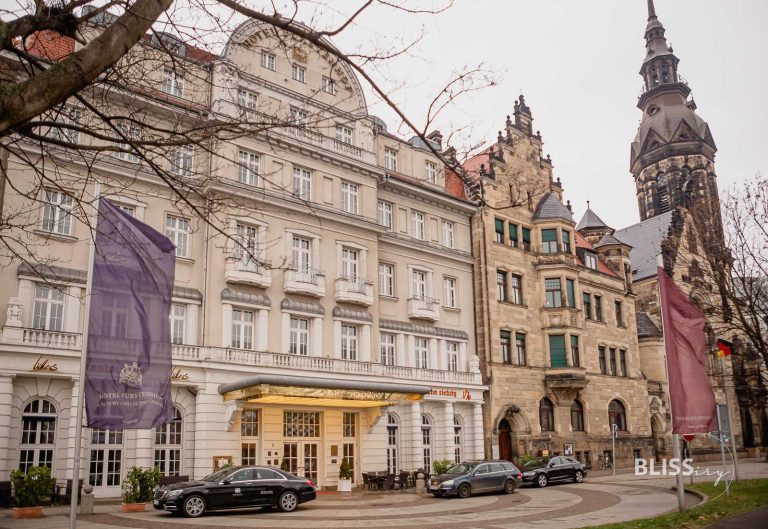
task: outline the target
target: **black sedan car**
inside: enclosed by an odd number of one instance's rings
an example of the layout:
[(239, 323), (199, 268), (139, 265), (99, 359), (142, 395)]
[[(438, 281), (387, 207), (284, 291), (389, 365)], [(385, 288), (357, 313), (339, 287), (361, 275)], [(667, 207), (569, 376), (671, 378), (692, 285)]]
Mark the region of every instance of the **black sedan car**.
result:
[(523, 477), (524, 484), (533, 484), (544, 488), (549, 482), (566, 481), (573, 481), (577, 483), (581, 483), (587, 474), (585, 465), (571, 457), (565, 456), (557, 456), (549, 458), (541, 458), (534, 460), (522, 467)]
[(228, 467), (198, 480), (164, 486), (157, 489), (154, 496), (153, 505), (155, 509), (179, 513), (189, 517), (198, 517), (209, 511), (216, 510), (261, 507), (275, 507), (284, 512), (290, 512), (296, 509), (299, 504), (316, 499), (316, 490), (312, 481), (272, 467), (251, 466)]
[(454, 496), (465, 499), (475, 493), (486, 492), (498, 492), (502, 491), (508, 494), (513, 493), (522, 483), (522, 475), (519, 469), (512, 463), (505, 461), (470, 461), (457, 464), (450, 468), (446, 473), (430, 478), (427, 490), (438, 497), (447, 496)]

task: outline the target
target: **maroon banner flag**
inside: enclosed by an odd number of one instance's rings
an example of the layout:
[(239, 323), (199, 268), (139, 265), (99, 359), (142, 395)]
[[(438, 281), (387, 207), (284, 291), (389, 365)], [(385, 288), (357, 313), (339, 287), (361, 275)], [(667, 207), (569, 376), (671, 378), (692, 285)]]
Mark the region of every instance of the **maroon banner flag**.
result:
[(705, 360), (707, 347), (704, 329), (706, 321), (705, 316), (689, 301), (688, 296), (679, 289), (660, 266), (658, 273), (667, 364), (667, 368), (673, 424), (673, 433), (678, 434), (705, 433), (717, 430), (716, 405), (714, 393), (705, 368)]
[(170, 391), (171, 367), (171, 342), (169, 318), (175, 271), (175, 252), (173, 243), (163, 235), (103, 198), (99, 202), (90, 304), (85, 381), (87, 425), (93, 428), (124, 429), (145, 429), (158, 426), (173, 419), (173, 409)]

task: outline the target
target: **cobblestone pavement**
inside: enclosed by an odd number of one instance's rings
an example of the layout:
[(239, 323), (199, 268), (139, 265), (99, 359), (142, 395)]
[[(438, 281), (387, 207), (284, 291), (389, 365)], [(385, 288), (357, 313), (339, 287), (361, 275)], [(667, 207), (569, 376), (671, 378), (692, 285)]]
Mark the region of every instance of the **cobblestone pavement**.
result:
[[(191, 520), (152, 510), (142, 513), (122, 514), (118, 505), (97, 505), (95, 514), (78, 517), (78, 529), (115, 529), (120, 528), (165, 529), (260, 528), (266, 529), (397, 528), (441, 529), (449, 526), (453, 529), (567, 529), (647, 517), (674, 510), (677, 506), (676, 494), (670, 489), (673, 479), (642, 479), (631, 474), (622, 473), (616, 476), (592, 476), (582, 484), (556, 484), (543, 489), (524, 488), (511, 495), (497, 494), (478, 495), (465, 500), (435, 498), (428, 494), (419, 495), (408, 492), (373, 492), (342, 494), (323, 494), (315, 501), (302, 505), (294, 513), (279, 513), (275, 511), (253, 510), (224, 513), (214, 513), (199, 519)], [(0, 511), (0, 529), (66, 529), (68, 522), (66, 508), (51, 508), (44, 519), (18, 521), (10, 519), (8, 511)], [(742, 478), (768, 477), (768, 463), (747, 462), (741, 466)], [(699, 499), (687, 494), (687, 501), (691, 506)]]

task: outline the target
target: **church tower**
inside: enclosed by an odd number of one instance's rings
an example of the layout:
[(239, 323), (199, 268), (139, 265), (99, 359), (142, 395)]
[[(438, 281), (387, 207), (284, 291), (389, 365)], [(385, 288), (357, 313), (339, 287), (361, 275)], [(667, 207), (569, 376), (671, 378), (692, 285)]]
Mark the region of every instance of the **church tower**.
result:
[(645, 34), (646, 55), (639, 73), (645, 83), (637, 106), (644, 112), (637, 134), (631, 146), (630, 169), (634, 177), (641, 220), (646, 220), (674, 209), (680, 205), (690, 208), (702, 200), (719, 217), (718, 197), (714, 164), (716, 149), (708, 124), (696, 114), (696, 103), (690, 98), (691, 88), (678, 72), (679, 61), (666, 41), (664, 28), (656, 14), (653, 0), (648, 0), (648, 22)]

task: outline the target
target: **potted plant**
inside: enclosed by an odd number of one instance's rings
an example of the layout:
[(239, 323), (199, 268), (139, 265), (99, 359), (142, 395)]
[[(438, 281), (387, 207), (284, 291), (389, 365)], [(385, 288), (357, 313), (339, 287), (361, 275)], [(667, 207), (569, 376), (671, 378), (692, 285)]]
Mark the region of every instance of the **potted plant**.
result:
[(50, 498), (56, 481), (51, 475), (50, 468), (43, 466), (32, 466), (26, 473), (21, 470), (17, 470), (11, 473), (11, 480), (14, 492), (15, 506), (12, 511), (12, 518), (37, 518), (43, 516), (42, 503)]
[(342, 460), (339, 471), (339, 479), (337, 489), (340, 492), (351, 492), (352, 486), (353, 468), (350, 464), (348, 458), (344, 457)]
[(289, 460), (285, 458), (281, 460), (280, 469), (286, 472), (290, 472), (290, 465), (288, 461)]
[(139, 467), (131, 467), (122, 483), (123, 498), (122, 509), (123, 512), (139, 512), (144, 511), (146, 502), (151, 501), (153, 494), (161, 475), (159, 468), (146, 469)]

